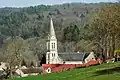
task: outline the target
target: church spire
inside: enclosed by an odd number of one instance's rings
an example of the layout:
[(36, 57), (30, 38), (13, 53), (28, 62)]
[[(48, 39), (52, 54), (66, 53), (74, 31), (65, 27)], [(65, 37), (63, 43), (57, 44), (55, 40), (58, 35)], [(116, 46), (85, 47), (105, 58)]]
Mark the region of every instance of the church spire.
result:
[(49, 39), (47, 41), (47, 49), (48, 51), (46, 55), (46, 63), (49, 64), (58, 64), (58, 58), (57, 45), (57, 38), (56, 37), (54, 28), (52, 18), (50, 20), (50, 30)]
[(50, 39), (56, 39), (55, 30), (54, 31), (53, 21), (51, 17), (50, 24)]

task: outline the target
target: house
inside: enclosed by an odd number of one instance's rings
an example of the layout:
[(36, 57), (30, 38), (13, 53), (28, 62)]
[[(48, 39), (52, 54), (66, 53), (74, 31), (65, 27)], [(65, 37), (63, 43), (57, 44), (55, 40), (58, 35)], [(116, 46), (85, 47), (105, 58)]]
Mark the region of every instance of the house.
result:
[(6, 65), (8, 64), (4, 62), (0, 62), (0, 80), (6, 80), (7, 77), (7, 73), (4, 71), (8, 68), (7, 67)]
[[(19, 76), (24, 77), (31, 75), (35, 75), (42, 74), (40, 73), (44, 70), (42, 69), (44, 68), (40, 67), (28, 68), (25, 66), (20, 67), (22, 68), (18, 68), (18, 66), (16, 66), (16, 70), (15, 70), (11, 73), (15, 76), (21, 77)], [(4, 70), (8, 69), (7, 68), (6, 64), (7, 66), (7, 63), (1, 62), (0, 65), (0, 77), (2, 77), (6, 76), (6, 72)]]
[(52, 19), (51, 17), (50, 24), (50, 35), (48, 36), (47, 45), (46, 61), (46, 64), (81, 64), (86, 63), (91, 60), (95, 60), (94, 52), (78, 52), (80, 53), (74, 52), (60, 52), (62, 53), (58, 52), (57, 47), (57, 38), (56, 37), (54, 28)]
[(3, 69), (7, 69), (6, 64), (7, 66), (7, 63), (1, 62), (0, 63), (0, 70), (3, 71)]
[(42, 67), (39, 67), (35, 68), (27, 68), (23, 69), (22, 67), (22, 69), (18, 69), (15, 71), (19, 76), (24, 77), (32, 75), (36, 75), (41, 74), (41, 73), (43, 70), (43, 68)]
[(61, 64), (81, 64), (86, 63), (91, 60), (96, 58), (94, 58), (94, 53), (92, 52), (89, 53), (85, 52), (87, 53), (83, 52), (84, 53), (80, 52), (82, 53), (72, 52), (65, 52), (63, 53), (58, 53), (58, 55), (61, 61)]

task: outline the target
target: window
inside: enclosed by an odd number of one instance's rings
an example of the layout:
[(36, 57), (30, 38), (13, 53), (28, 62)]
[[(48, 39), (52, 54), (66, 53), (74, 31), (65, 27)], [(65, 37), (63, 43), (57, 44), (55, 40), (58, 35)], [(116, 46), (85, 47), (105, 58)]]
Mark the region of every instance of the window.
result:
[(52, 57), (55, 57), (55, 53), (52, 53)]
[(54, 56), (52, 52), (52, 58)]
[(55, 49), (55, 43), (52, 43), (52, 49)]
[(55, 47), (55, 42), (54, 44), (54, 49)]
[(52, 50), (54, 47), (53, 42), (52, 44)]

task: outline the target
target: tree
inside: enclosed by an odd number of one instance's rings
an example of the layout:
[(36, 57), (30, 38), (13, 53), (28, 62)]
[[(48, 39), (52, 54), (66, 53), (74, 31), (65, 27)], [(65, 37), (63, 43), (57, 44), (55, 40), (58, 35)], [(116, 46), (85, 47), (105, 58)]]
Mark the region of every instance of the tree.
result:
[(79, 40), (79, 36), (80, 32), (78, 27), (76, 26), (78, 25), (71, 25), (67, 27), (62, 31), (64, 32), (63, 37), (64, 40), (69, 42), (73, 41), (77, 42)]
[(91, 32), (94, 34), (90, 37), (93, 37), (93, 40), (91, 40), (95, 42), (92, 42), (96, 45), (98, 45), (101, 50), (100, 52), (102, 52), (102, 53), (105, 57), (106, 59), (109, 56), (113, 56), (114, 54), (115, 49), (118, 47), (116, 43), (116, 40), (118, 40), (118, 35), (120, 35), (120, 31), (119, 33), (120, 27), (120, 9), (119, 11), (120, 5), (118, 4), (113, 4), (115, 5), (111, 4), (113, 5), (108, 5), (103, 8), (93, 16), (93, 18), (91, 26)]
[(39, 37), (37, 38), (32, 38), (27, 40), (27, 42), (31, 43), (30, 44), (30, 48), (29, 46), (30, 50), (31, 52), (32, 50), (33, 56), (35, 56), (34, 62), (36, 62), (34, 64), (40, 65), (43, 55), (45, 54), (47, 50), (46, 49), (46, 40), (44, 39), (40, 39)]
[(21, 66), (27, 66), (27, 65), (24, 59), (23, 59), (21, 63)]
[(30, 65), (30, 67), (33, 67), (34, 66), (34, 62), (32, 61)]
[[(3, 52), (4, 54), (5, 60), (7, 64), (8, 62), (8, 69), (10, 72), (10, 76), (12, 76), (12, 72), (16, 70), (16, 69), (21, 67), (22, 54), (27, 50), (26, 45), (26, 44), (23, 39), (19, 38), (11, 39), (10, 37), (9, 39), (5, 41), (4, 47), (5, 47)], [(15, 67), (18, 66), (17, 68)]]
[(44, 54), (43, 53), (42, 58), (40, 64), (42, 67), (42, 64), (46, 64), (46, 55)]

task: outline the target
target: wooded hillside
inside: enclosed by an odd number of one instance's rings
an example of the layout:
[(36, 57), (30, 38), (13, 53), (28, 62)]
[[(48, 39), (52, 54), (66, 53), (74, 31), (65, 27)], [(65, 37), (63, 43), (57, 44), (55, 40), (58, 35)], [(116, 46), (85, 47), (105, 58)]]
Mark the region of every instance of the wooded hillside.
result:
[[(17, 61), (22, 60), (24, 60), (19, 62), (25, 62), (23, 61), (29, 62), (29, 66), (36, 62), (40, 63), (44, 54), (46, 53), (46, 42), (47, 36), (49, 33), (49, 25), (50, 17), (52, 17), (54, 22), (54, 25), (56, 33), (58, 40), (58, 50), (59, 52), (68, 51), (81, 51), (81, 52), (85, 51), (85, 52), (94, 50), (98, 56), (103, 53), (105, 54), (107, 46), (104, 43), (106, 42), (98, 36), (102, 33), (98, 33), (100, 29), (96, 28), (101, 24), (95, 24), (98, 23), (95, 17), (96, 13), (98, 13), (98, 17), (100, 18), (99, 13), (100, 10), (107, 5), (115, 5), (112, 3), (99, 3), (93, 4), (73, 3), (71, 4), (55, 5), (51, 6), (47, 6), (43, 5), (27, 7), (23, 8), (8, 8), (8, 7), (0, 9), (0, 44), (1, 42), (0, 56), (1, 61), (3, 60), (8, 61), (14, 59), (9, 57), (11, 56), (17, 58)], [(101, 48), (97, 45), (92, 43), (94, 42), (98, 42), (97, 40), (103, 41), (103, 45), (105, 45), (105, 50), (101, 51)], [(115, 49), (119, 48), (120, 45), (116, 45), (118, 46), (112, 50), (114, 52)], [(108, 36), (110, 40), (112, 38), (110, 37), (112, 34)], [(103, 9), (103, 13), (100, 14), (105, 14)], [(1, 56), (5, 56), (5, 58), (1, 57)], [(95, 23), (94, 22), (93, 24), (94, 20), (96, 20)], [(6, 60), (6, 55), (7, 55), (7, 59)], [(119, 39), (116, 40), (119, 41)], [(105, 24), (107, 23), (102, 23)], [(95, 34), (97, 35), (92, 35)], [(110, 43), (113, 44), (115, 43)], [(12, 62), (15, 63), (17, 62)]]

